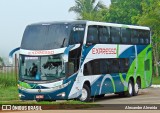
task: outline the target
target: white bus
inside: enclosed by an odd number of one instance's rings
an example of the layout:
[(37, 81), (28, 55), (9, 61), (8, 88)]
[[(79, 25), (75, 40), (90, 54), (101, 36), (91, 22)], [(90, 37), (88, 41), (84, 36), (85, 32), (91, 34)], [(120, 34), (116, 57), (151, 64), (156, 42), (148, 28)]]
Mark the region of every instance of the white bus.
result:
[(103, 97), (105, 94), (110, 93), (122, 94), (128, 96), (133, 96), (138, 94), (139, 88), (146, 88), (151, 85), (152, 69), (152, 54), (151, 50), (150, 29), (149, 27), (118, 24), (110, 23), (87, 21), (82, 21), (61, 22), (39, 23), (28, 25), (25, 30), (21, 44), (20, 51), (19, 74), (18, 88), (19, 90), (19, 96), (21, 100), (55, 100), (74, 99), (76, 98), (82, 101), (89, 101), (91, 97)]

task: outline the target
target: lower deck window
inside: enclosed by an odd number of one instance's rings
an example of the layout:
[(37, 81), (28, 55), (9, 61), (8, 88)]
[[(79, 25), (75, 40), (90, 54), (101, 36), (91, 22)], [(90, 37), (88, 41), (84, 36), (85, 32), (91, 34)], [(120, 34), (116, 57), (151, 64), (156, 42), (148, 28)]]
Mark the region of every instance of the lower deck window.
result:
[(98, 59), (92, 60), (85, 64), (84, 67), (84, 75), (97, 75), (102, 74), (117, 73), (126, 73), (128, 71), (129, 67), (129, 60), (126, 58), (112, 58), (108, 59)]

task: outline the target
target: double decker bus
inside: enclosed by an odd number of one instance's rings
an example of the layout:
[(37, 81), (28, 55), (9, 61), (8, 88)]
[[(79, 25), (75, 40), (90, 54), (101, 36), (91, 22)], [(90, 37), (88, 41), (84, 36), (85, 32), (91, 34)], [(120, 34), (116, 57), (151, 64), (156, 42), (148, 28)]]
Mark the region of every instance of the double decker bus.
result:
[(109, 23), (89, 21), (85, 21), (79, 20), (80, 21), (38, 23), (32, 24), (27, 26), (24, 32), (20, 48), (19, 67), (19, 79), (18, 84), (19, 96), (21, 100), (59, 100), (78, 99), (82, 101), (89, 101), (93, 97), (102, 97), (108, 93), (113, 93), (128, 96), (128, 97), (138, 95), (139, 88), (146, 88), (151, 85), (152, 71), (152, 54), (151, 47), (150, 28), (141, 26), (126, 25), (120, 24)]

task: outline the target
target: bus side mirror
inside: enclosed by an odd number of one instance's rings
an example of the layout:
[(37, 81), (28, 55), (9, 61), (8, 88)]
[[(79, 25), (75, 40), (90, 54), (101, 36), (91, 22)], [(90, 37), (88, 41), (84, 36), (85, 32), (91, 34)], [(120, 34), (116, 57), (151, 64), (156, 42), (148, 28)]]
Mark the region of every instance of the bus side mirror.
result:
[(18, 47), (14, 49), (9, 53), (9, 62), (11, 66), (13, 63), (13, 55), (15, 52), (20, 50), (20, 47)]

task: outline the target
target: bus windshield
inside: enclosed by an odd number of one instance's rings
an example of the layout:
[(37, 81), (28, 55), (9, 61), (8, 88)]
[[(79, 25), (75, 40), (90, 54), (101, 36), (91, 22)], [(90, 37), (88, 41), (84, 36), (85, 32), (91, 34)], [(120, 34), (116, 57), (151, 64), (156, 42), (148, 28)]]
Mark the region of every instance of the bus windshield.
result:
[(56, 80), (60, 80), (64, 78), (65, 76), (65, 72), (64, 63), (62, 59), (62, 55), (60, 53), (59, 55), (45, 56), (37, 57), (33, 57), (21, 55), (20, 58), (20, 79), (24, 80), (39, 81), (45, 81)]
[(27, 27), (24, 33), (21, 44), (21, 49), (32, 50), (47, 50), (56, 49), (69, 46), (68, 45), (68, 43), (71, 44), (76, 44), (81, 43), (83, 42), (84, 34), (84, 30), (85, 26), (84, 25), (80, 25), (62, 24), (53, 24), (49, 25), (45, 24), (47, 25), (31, 25)]
[(70, 34), (70, 25), (64, 24), (55, 24), (51, 25), (31, 25), (27, 27), (24, 33), (22, 41), (21, 46), (22, 49), (33, 50), (47, 50), (60, 48), (66, 46), (67, 46), (68, 38)]

